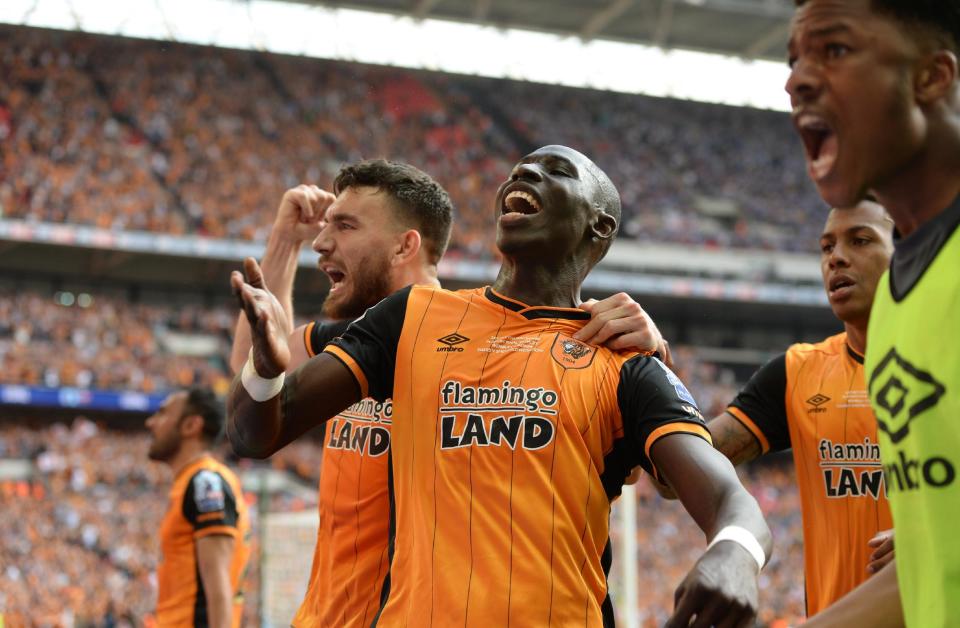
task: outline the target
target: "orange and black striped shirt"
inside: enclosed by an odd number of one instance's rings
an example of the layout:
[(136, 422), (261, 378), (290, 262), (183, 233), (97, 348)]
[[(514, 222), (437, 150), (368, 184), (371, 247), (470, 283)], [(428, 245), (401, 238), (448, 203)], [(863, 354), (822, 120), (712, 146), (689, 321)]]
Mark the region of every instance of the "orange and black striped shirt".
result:
[(415, 286), (394, 294), (372, 308), (325, 349), (352, 370), (364, 395), (394, 402), (391, 497), (394, 508), (393, 551), (384, 604), (375, 626), (600, 626), (613, 621), (607, 589), (610, 503), (635, 465), (654, 473), (648, 454), (653, 443), (666, 434), (685, 432), (710, 440), (701, 416), (683, 383), (656, 358), (614, 352), (580, 343), (571, 337), (590, 317), (578, 309), (532, 307), (504, 297), (489, 288), (454, 292)]
[(247, 509), (237, 477), (229, 468), (210, 456), (204, 456), (180, 471), (176, 477), (169, 495), (169, 506), (160, 528), (161, 557), (157, 570), (158, 588), (157, 625), (162, 628), (208, 627), (206, 598), (197, 561), (196, 540), (209, 535), (229, 535), (235, 538), (233, 558), (230, 567), (231, 584), (235, 593), (232, 626), (240, 627), (243, 603), (243, 578), (250, 552), (250, 525)]
[[(379, 609), (382, 586), (389, 564), (388, 544), (390, 515), (388, 477), (392, 400), (377, 401), (367, 398), (355, 404), (325, 424), (323, 439), (324, 452), (321, 464), (319, 494), (319, 528), (307, 593), (292, 624), (295, 628), (345, 627), (356, 628), (369, 626)], [(305, 348), (311, 357), (322, 350), (327, 343), (345, 330), (348, 322), (310, 323), (304, 331)]]
[(801, 499), (803, 519), (807, 613), (814, 616), (869, 577), (866, 569), (872, 549), (866, 544), (876, 533), (893, 527), (885, 490), (877, 436), (877, 425), (867, 393), (863, 371), (863, 357), (847, 345), (845, 332), (815, 344), (796, 344), (757, 371), (727, 410), (758, 439), (764, 453), (792, 448)]

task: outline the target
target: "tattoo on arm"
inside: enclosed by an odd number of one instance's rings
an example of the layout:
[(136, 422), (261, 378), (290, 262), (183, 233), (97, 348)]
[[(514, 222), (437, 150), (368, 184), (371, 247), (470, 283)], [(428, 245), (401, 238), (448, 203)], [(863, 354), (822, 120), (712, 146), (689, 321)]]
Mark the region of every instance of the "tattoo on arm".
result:
[(762, 452), (760, 444), (755, 436), (739, 421), (728, 413), (724, 413), (711, 420), (708, 426), (713, 439), (714, 447), (725, 455), (735, 465), (750, 461), (760, 456)]

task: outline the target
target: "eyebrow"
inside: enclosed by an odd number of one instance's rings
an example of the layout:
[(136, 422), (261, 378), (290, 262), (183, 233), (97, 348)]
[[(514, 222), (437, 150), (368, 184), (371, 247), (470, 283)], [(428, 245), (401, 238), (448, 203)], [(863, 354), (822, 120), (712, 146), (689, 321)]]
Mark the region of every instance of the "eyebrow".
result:
[(338, 211), (331, 217), (325, 215), (324, 220), (326, 222), (332, 222), (336, 223), (348, 221), (358, 221), (359, 217), (355, 214), (350, 212), (344, 211)]
[(579, 176), (580, 170), (573, 161), (561, 155), (553, 153), (537, 155), (534, 154), (528, 155), (521, 159), (520, 163), (524, 164), (538, 162), (557, 164), (568, 168), (572, 170), (572, 174)]
[[(815, 29), (808, 32), (806, 38), (809, 39), (816, 39), (840, 33), (853, 33), (851, 27), (845, 23), (836, 23)], [(796, 38), (791, 36), (787, 45), (788, 52), (794, 50), (797, 44)]]
[[(869, 224), (858, 224), (845, 229), (840, 233), (845, 234), (853, 234), (862, 230), (867, 230), (876, 231), (876, 227)], [(833, 232), (825, 232), (820, 235), (820, 240), (828, 238), (834, 238), (836, 237)]]

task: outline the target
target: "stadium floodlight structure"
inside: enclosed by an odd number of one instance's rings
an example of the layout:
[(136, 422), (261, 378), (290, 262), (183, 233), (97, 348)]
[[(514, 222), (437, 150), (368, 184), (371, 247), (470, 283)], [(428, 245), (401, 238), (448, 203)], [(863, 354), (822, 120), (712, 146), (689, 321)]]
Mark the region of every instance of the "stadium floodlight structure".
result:
[(500, 78), (785, 111), (790, 103), (782, 88), (787, 76), (786, 64), (604, 39), (585, 40), (579, 37), (512, 28), (504, 29), (468, 23), (271, 0), (130, 0), (120, 3), (97, 0), (4, 0), (0, 5), (0, 23), (243, 49)]

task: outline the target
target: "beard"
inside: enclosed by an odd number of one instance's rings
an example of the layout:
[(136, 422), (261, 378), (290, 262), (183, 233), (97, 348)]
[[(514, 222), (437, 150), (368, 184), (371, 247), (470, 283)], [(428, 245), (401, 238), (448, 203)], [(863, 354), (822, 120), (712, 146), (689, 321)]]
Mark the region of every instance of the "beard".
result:
[(166, 462), (173, 458), (178, 452), (181, 444), (177, 433), (171, 433), (165, 438), (151, 440), (148, 455), (149, 459), (159, 462)]
[(323, 305), (322, 312), (326, 317), (337, 320), (353, 320), (364, 314), (366, 310), (394, 292), (391, 285), (389, 274), (389, 259), (385, 256), (373, 256), (360, 263), (350, 278), (350, 289), (345, 293), (334, 294), (328, 296)]

